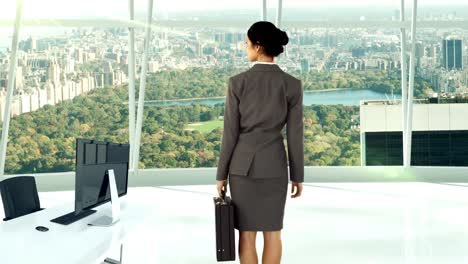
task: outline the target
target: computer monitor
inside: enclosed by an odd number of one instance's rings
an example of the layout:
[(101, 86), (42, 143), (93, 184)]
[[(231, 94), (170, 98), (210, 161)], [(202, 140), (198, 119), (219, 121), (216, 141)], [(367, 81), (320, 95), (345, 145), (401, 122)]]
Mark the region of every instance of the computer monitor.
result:
[[(76, 154), (75, 200), (75, 213), (79, 213), (84, 210), (88, 210), (104, 203), (110, 201), (110, 197), (107, 178), (105, 176), (106, 170), (114, 169), (114, 171), (119, 197), (127, 194), (128, 176), (129, 152), (129, 144), (118, 144), (114, 143), (83, 139), (77, 139)], [(100, 197), (98, 193), (91, 193), (105, 187), (106, 197)], [(107, 183), (102, 180), (107, 179)], [(102, 184), (108, 185), (104, 186)]]
[(118, 195), (120, 197), (127, 194), (128, 174), (128, 163), (105, 163), (101, 164), (83, 165), (80, 169), (80, 174), (77, 174), (78, 190), (76, 197), (75, 208), (75, 212), (84, 210), (88, 210), (110, 201), (111, 195), (110, 197), (109, 179), (106, 175), (106, 172), (112, 169), (114, 172)]
[(129, 154), (129, 144), (122, 144), (86, 139), (76, 139), (76, 164), (75, 187), (75, 211), (51, 220), (53, 222), (61, 224), (69, 224), (74, 222), (95, 212), (96, 211), (91, 209), (104, 203), (110, 201), (109, 178), (105, 176), (108, 171), (113, 169), (119, 197), (127, 194), (128, 182)]

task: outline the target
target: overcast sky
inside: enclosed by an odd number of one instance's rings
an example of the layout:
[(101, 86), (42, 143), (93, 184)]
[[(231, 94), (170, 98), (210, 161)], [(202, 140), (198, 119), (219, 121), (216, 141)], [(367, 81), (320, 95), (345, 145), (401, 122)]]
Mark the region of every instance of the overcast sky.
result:
[[(68, 16), (73, 17), (86, 16), (115, 17), (120, 17), (127, 14), (128, 6), (128, 0), (23, 0), (23, 18), (43, 18), (58, 17), (63, 18)], [(165, 11), (169, 12), (180, 11), (200, 10), (215, 9), (252, 9), (259, 8), (262, 2), (261, 0), (163, 0), (165, 1), (154, 0), (154, 12)], [(399, 7), (400, 0), (325, 0), (283, 0), (283, 8), (292, 8), (337, 7), (349, 6), (360, 7), (369, 7), (388, 6), (394, 8)], [(15, 7), (15, 0), (2, 0), (0, 11), (0, 19), (10, 19), (14, 17)], [(438, 5), (442, 6), (453, 5), (468, 5), (468, 0), (422, 0), (418, 1), (420, 6)], [(135, 0), (137, 12), (146, 10), (147, 1)], [(267, 1), (269, 7), (274, 7), (278, 1), (275, 0)], [(407, 0), (405, 1), (409, 6), (413, 1)]]

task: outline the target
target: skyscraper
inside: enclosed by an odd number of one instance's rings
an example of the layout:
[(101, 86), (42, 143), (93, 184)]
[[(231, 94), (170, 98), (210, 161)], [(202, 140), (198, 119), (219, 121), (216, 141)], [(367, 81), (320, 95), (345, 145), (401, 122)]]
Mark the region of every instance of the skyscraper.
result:
[(425, 49), (423, 43), (421, 41), (417, 41), (415, 45), (415, 54), (416, 58), (420, 59), (420, 58), (424, 57), (425, 53)]
[(55, 59), (54, 59), (50, 61), (50, 63), (48, 69), (49, 80), (55, 85), (59, 85), (60, 83), (60, 75), (61, 71), (60, 66)]
[(302, 59), (300, 60), (301, 66), (301, 73), (305, 73), (309, 72), (310, 68), (309, 62), (308, 59)]
[(462, 70), (463, 68), (463, 64), (462, 60), (463, 56), (462, 40), (461, 39), (457, 39), (447, 38), (442, 41), (442, 65), (445, 69), (450, 70)]

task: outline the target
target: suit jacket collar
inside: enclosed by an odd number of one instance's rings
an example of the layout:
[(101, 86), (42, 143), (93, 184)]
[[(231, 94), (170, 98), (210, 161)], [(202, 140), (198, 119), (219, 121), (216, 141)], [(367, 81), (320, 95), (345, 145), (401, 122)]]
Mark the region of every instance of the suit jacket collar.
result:
[(276, 64), (266, 64), (256, 63), (248, 70), (251, 71), (282, 71), (282, 69)]

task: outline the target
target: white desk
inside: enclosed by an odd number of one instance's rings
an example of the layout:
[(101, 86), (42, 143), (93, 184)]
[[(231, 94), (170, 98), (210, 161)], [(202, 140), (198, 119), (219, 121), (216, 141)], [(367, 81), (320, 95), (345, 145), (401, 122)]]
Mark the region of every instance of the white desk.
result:
[[(110, 202), (95, 208), (97, 212), (69, 225), (62, 225), (50, 222), (50, 220), (74, 210), (74, 204), (70, 203), (54, 208), (47, 208), (41, 211), (11, 220), (0, 224), (0, 263), (5, 264), (40, 263), (49, 264), (77, 264), (102, 263), (110, 250), (124, 242), (131, 233), (145, 226), (145, 222), (150, 219), (154, 211), (150, 199), (146, 200), (139, 197), (132, 197), (130, 192), (125, 196), (121, 197), (121, 208), (120, 221), (110, 227), (102, 227), (88, 226), (88, 223), (104, 214), (110, 214)], [(36, 231), (35, 226), (45, 226), (50, 229), (46, 232)]]

